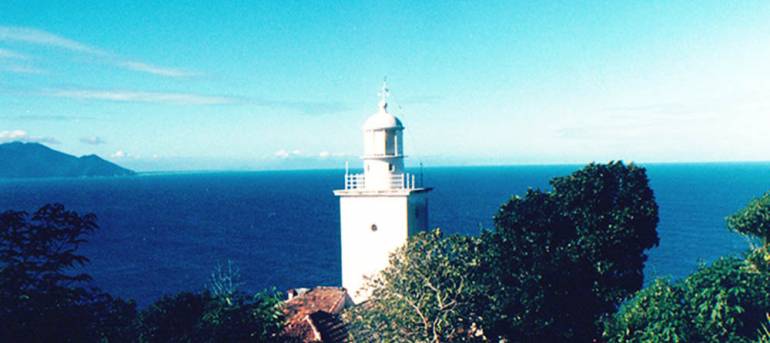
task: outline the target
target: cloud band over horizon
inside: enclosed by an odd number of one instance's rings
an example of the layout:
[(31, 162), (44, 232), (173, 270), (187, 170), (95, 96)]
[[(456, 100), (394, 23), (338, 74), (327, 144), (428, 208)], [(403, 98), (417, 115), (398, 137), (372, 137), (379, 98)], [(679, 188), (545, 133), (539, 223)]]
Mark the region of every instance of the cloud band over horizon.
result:
[[(91, 46), (87, 44), (42, 30), (34, 28), (9, 26), (0, 26), (0, 41), (4, 41), (19, 42), (41, 46), (58, 48), (74, 52), (96, 56), (109, 60), (111, 64), (120, 68), (159, 76), (175, 78), (181, 78), (194, 76), (199, 74), (180, 69), (157, 66), (148, 63), (124, 59), (115, 54), (102, 49)], [(18, 58), (25, 55), (5, 49), (0, 49), (0, 57)]]

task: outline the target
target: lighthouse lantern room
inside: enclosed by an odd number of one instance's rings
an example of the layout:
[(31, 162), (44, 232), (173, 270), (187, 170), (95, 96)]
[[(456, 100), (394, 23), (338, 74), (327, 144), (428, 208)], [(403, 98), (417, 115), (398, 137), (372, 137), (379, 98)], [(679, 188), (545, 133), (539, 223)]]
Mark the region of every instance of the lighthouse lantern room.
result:
[(428, 228), (428, 202), (427, 193), (432, 189), (422, 187), (415, 175), (404, 172), (403, 133), (405, 128), (399, 119), (388, 112), (388, 88), (383, 84), (377, 113), (368, 118), (363, 127), (364, 144), (363, 165), (363, 174), (350, 174), (346, 165), (344, 189), (335, 190), (334, 194), (340, 198), (342, 285), (348, 290), (356, 304), (365, 301), (369, 295), (363, 290), (367, 277), (373, 277), (387, 266), (390, 253), (405, 243), (410, 236)]

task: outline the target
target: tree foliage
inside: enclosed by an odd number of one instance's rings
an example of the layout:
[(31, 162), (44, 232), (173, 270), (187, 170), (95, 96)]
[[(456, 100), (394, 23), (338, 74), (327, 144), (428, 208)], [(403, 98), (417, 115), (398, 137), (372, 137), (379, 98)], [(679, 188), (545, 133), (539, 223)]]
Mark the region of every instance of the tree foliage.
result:
[(600, 319), (614, 312), (622, 302), (641, 288), (643, 281), (643, 267), (647, 257), (644, 251), (657, 245), (658, 209), (644, 169), (631, 164), (625, 166), (621, 161), (607, 164), (590, 164), (568, 176), (555, 178), (551, 181), (552, 191), (529, 190), (524, 197), (514, 197), (501, 207), (495, 218), (495, 232), (484, 235), (490, 269), (496, 280), (492, 301), (485, 316), (489, 321), (485, 328), (491, 335), (515, 340), (534, 341), (591, 341), (601, 335)]
[(346, 321), (350, 323), (349, 331), (355, 341), (406, 342), (444, 342), (481, 340), (483, 333), (480, 329), (482, 306), (486, 291), (478, 281), (483, 273), (482, 256), (478, 239), (472, 237), (454, 236), (445, 237), (437, 230), (418, 234), (391, 256), (389, 266), (377, 277), (369, 281), (368, 285), (372, 293), (368, 302), (354, 308), (345, 314)]
[(514, 197), (501, 207), (495, 218), (495, 231), (482, 233), (480, 238), (454, 236), (442, 237), (439, 231), (418, 235), (391, 257), (390, 266), (369, 284), (373, 291), (368, 302), (348, 313), (354, 335), (376, 341), (410, 341), (429, 342), (475, 340), (538, 341), (590, 341), (601, 337), (601, 319), (613, 313), (619, 305), (642, 286), (645, 251), (658, 243), (656, 228), (658, 220), (656, 203), (643, 168), (618, 162), (603, 165), (593, 163), (568, 176), (551, 180), (552, 191), (529, 190), (523, 197)]
[(709, 266), (704, 266), (684, 280), (673, 285), (663, 281), (658, 281), (641, 292), (618, 312), (608, 324), (604, 336), (611, 342), (752, 342), (760, 337), (766, 315), (770, 310), (770, 276), (765, 272), (756, 270), (747, 261), (735, 258), (721, 258)]
[(254, 342), (279, 341), (283, 325), (283, 316), (279, 306), (281, 300), (273, 293), (261, 293), (251, 297), (238, 292), (237, 270), (229, 263), (227, 270), (220, 268), (212, 275), (212, 287), (217, 293), (183, 293), (165, 297), (138, 314), (134, 302), (115, 298), (90, 285), (91, 276), (75, 269), (86, 264), (88, 259), (76, 251), (86, 241), (85, 236), (98, 228), (94, 214), (80, 215), (57, 204), (44, 206), (31, 215), (22, 211), (7, 211), (0, 214), (0, 342)]
[(736, 232), (758, 239), (762, 242), (762, 247), (767, 250), (770, 240), (770, 193), (767, 193), (762, 196), (753, 200), (744, 208), (727, 218), (727, 224), (728, 228)]
[(3, 268), (0, 272), (4, 290), (12, 290), (20, 293), (37, 291), (69, 286), (92, 279), (86, 273), (71, 274), (65, 272), (71, 268), (81, 266), (88, 262), (87, 257), (77, 254), (78, 247), (86, 241), (84, 235), (92, 233), (97, 227), (94, 214), (79, 215), (75, 212), (66, 210), (59, 204), (44, 206), (31, 215), (22, 211), (7, 211), (0, 214), (0, 262)]
[(750, 250), (746, 258), (756, 270), (770, 273), (770, 191), (762, 196), (754, 199), (745, 207), (730, 216), (726, 218), (728, 228), (737, 233), (747, 236), (752, 239), (761, 241), (761, 245), (757, 248), (752, 241)]
[(622, 307), (612, 320), (608, 321), (604, 336), (612, 341), (621, 342), (648, 342), (652, 343), (669, 342), (685, 342), (694, 341), (694, 336), (691, 327), (691, 317), (684, 304), (684, 291), (680, 286), (671, 284), (668, 280), (659, 279), (639, 292), (635, 297)]
[(770, 325), (770, 314), (766, 314), (766, 320), (765, 324), (763, 324), (758, 334), (757, 343), (770, 343), (770, 327), (767, 326)]
[(135, 341), (134, 328), (136, 311), (134, 303), (115, 298), (88, 285), (90, 275), (75, 272), (73, 268), (81, 266), (88, 262), (87, 258), (77, 253), (78, 246), (86, 242), (84, 236), (97, 229), (94, 214), (79, 215), (75, 212), (66, 210), (59, 204), (45, 205), (32, 214), (21, 211), (7, 211), (0, 214), (0, 341), (32, 341), (39, 342), (62, 341), (84, 342), (95, 341)]
[(140, 313), (140, 341), (145, 342), (256, 342), (277, 341), (282, 328), (282, 316), (279, 306), (280, 301), (275, 295), (261, 294), (251, 297), (238, 293), (229, 295), (230, 304), (224, 298), (212, 296), (209, 292), (194, 293), (184, 292), (171, 296), (165, 296)]

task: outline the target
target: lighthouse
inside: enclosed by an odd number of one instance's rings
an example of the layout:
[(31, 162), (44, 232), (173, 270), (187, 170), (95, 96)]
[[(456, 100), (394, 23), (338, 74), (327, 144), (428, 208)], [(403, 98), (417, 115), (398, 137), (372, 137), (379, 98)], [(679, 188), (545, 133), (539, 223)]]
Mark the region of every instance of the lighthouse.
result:
[(404, 151), (403, 132), (405, 128), (400, 120), (388, 112), (388, 90), (385, 83), (382, 88), (377, 112), (369, 117), (363, 125), (363, 174), (349, 174), (347, 166), (344, 178), (344, 189), (335, 190), (334, 194), (340, 198), (342, 285), (351, 295), (354, 302), (359, 303), (367, 299), (368, 295), (363, 289), (367, 278), (374, 276), (388, 265), (390, 254), (405, 243), (409, 237), (428, 228), (428, 192), (432, 189), (422, 187), (421, 180), (413, 174), (407, 173), (404, 168)]

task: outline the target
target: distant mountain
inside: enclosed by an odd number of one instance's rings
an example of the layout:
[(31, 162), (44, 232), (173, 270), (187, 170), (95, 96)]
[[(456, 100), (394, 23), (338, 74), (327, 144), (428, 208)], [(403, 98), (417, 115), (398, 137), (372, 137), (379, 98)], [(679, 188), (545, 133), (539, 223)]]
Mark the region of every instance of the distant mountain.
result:
[(26, 178), (49, 177), (75, 177), (98, 176), (122, 176), (136, 174), (134, 172), (107, 161), (95, 155), (89, 155), (77, 157), (51, 149), (41, 144), (33, 143), (12, 142), (0, 145), (0, 178)]

